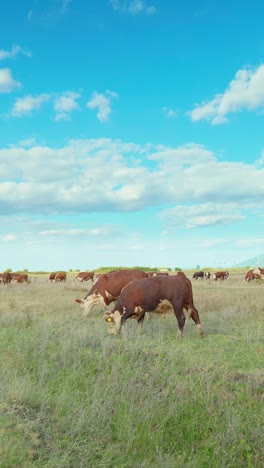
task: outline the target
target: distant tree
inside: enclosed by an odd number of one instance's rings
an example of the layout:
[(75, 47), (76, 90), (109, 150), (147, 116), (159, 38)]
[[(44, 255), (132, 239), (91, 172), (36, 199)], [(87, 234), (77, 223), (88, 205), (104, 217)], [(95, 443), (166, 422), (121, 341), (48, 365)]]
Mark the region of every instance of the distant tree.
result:
[(8, 268), (4, 271), (7, 272), (11, 273), (12, 271), (12, 269), (10, 268)]
[(175, 267), (174, 270), (175, 271), (181, 271), (183, 270), (179, 267)]
[(200, 268), (200, 265), (196, 265), (196, 269), (199, 270), (200, 270), (201, 266)]

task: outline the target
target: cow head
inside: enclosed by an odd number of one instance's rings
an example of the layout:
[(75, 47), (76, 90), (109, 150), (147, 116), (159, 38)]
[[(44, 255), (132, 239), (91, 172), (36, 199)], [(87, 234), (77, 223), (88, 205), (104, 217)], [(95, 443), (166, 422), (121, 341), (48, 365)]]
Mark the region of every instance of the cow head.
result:
[(117, 335), (120, 331), (121, 327), (121, 316), (118, 310), (112, 313), (111, 311), (107, 311), (105, 314), (105, 321), (106, 321), (108, 326), (108, 330), (109, 334), (113, 335)]
[(84, 309), (83, 311), (83, 315), (84, 317), (88, 316), (94, 306), (97, 304), (101, 305), (105, 310), (106, 306), (106, 305), (102, 296), (97, 292), (96, 292), (92, 294), (83, 299), (76, 299), (76, 302), (80, 304), (80, 306)]

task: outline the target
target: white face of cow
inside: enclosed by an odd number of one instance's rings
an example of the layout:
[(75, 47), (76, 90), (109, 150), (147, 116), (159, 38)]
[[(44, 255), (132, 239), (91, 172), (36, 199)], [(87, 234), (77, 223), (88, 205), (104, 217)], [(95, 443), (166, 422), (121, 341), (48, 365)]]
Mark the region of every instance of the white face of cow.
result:
[(106, 306), (106, 305), (103, 298), (100, 294), (93, 294), (84, 299), (76, 299), (76, 303), (77, 301), (83, 309), (83, 315), (84, 317), (88, 316), (94, 306), (97, 304), (101, 305), (105, 310)]
[(105, 316), (105, 321), (107, 322), (108, 326), (108, 330), (109, 334), (113, 335), (117, 335), (119, 333), (121, 326), (121, 313), (120, 315), (119, 311), (114, 311), (116, 312), (112, 313), (108, 311)]

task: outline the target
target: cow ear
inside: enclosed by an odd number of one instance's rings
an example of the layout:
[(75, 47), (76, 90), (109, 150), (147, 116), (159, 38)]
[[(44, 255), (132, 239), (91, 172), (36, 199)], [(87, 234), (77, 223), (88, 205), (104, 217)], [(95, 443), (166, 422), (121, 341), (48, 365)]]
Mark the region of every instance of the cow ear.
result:
[(85, 302), (81, 299), (76, 299), (75, 301), (80, 304), (83, 304)]

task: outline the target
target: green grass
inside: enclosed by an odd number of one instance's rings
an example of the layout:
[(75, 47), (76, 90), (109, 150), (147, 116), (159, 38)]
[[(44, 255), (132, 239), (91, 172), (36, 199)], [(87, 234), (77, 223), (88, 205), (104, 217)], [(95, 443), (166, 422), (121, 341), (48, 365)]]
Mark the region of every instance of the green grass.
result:
[(125, 334), (117, 337), (109, 336), (101, 313), (96, 313), (84, 319), (75, 298), (83, 297), (89, 285), (71, 283), (70, 276), (66, 284), (49, 284), (44, 276), (34, 276), (30, 284), (0, 286), (1, 299), (0, 312), (0, 467), (20, 466), (25, 467), (148, 467), (262, 467), (264, 462), (263, 426), (264, 378), (264, 283), (244, 284), (242, 273), (234, 272), (226, 283), (193, 281), (194, 301), (199, 311), (205, 334), (204, 338), (199, 338), (194, 324), (187, 320), (182, 341), (176, 339), (177, 328), (174, 316), (164, 319), (154, 316), (145, 322), (141, 333), (133, 320), (127, 322)]

